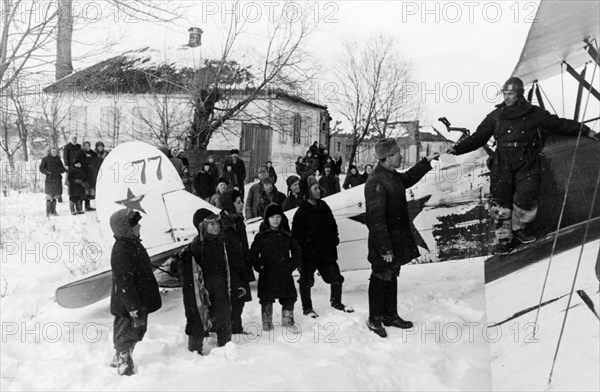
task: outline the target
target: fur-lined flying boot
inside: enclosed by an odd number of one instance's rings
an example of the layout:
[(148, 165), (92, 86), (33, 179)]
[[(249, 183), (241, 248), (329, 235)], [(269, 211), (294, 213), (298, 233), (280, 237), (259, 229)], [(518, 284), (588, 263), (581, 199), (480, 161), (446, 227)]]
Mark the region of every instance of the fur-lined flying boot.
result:
[(263, 331), (269, 331), (273, 330), (273, 324), (272, 320), (273, 316), (273, 304), (271, 303), (263, 303), (265, 304), (261, 304), (262, 326)]
[(51, 202), (51, 214), (55, 216), (59, 216), (58, 215), (56, 211), (56, 205), (57, 201), (56, 199), (52, 199)]
[(46, 216), (48, 217), (52, 214), (51, 205), (51, 200), (46, 200)]

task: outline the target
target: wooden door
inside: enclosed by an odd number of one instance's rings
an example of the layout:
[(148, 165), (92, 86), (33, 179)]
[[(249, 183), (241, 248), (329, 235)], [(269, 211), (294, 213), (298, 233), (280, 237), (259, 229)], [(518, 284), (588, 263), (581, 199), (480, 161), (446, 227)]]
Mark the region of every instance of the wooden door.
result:
[(257, 170), (260, 165), (265, 165), (266, 161), (271, 160), (272, 130), (271, 128), (260, 124), (242, 123), (242, 130), (240, 142), (240, 150), (249, 152), (249, 162), (246, 162), (247, 174), (246, 181), (252, 181), (256, 176)]

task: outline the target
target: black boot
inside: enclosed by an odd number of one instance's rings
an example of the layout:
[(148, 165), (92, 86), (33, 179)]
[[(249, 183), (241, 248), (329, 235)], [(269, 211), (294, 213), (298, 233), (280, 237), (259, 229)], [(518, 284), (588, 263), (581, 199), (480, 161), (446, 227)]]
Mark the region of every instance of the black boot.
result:
[(413, 327), (413, 322), (403, 320), (397, 313), (397, 278), (393, 278), (390, 282), (386, 282), (385, 294), (384, 303), (384, 307), (383, 326), (391, 326), (403, 329), (408, 329)]
[(76, 203), (76, 207), (78, 215), (79, 214), (84, 214), (84, 211), (82, 209), (82, 202), (81, 200), (77, 200)]
[(55, 199), (54, 198), (51, 202), (51, 214), (55, 216), (59, 216), (58, 215), (56, 211), (56, 206), (57, 200)]
[(319, 317), (314, 311), (312, 306), (311, 291), (311, 287), (301, 278), (299, 281), (299, 288), (302, 305), (304, 315), (308, 315), (313, 318)]
[(188, 342), (187, 346), (188, 350), (192, 352), (196, 352), (200, 355), (202, 355), (203, 340), (203, 336), (194, 336), (190, 335), (189, 337), (188, 335)]
[(384, 307), (386, 282), (371, 274), (368, 290), (369, 310), (369, 314), (370, 318), (381, 317), (383, 316), (385, 309)]
[(273, 316), (273, 303), (265, 303), (261, 304), (262, 326), (263, 331), (269, 331), (273, 330), (273, 324), (272, 320)]
[(85, 200), (85, 210), (88, 211), (95, 211), (96, 209), (91, 207), (90, 200), (91, 199), (87, 198)]
[(52, 213), (51, 204), (51, 200), (46, 200), (46, 214), (48, 218)]
[(341, 301), (342, 293), (342, 286), (341, 282), (336, 284), (331, 284), (331, 291), (330, 300), (331, 306), (338, 310), (343, 311), (351, 314), (354, 310), (350, 307), (345, 306)]
[(231, 321), (232, 329), (232, 334), (245, 334), (242, 323), (241, 315), (242, 315), (245, 302), (238, 299), (232, 299)]
[(387, 333), (385, 329), (382, 324), (382, 318), (381, 316), (377, 316), (375, 317), (369, 317), (367, 324), (368, 328), (372, 331), (379, 336), (383, 338), (387, 337)]

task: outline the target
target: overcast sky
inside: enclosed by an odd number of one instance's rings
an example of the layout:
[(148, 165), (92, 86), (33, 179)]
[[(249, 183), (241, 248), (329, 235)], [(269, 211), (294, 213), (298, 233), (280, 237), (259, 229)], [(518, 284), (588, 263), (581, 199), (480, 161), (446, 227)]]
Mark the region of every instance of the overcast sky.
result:
[[(323, 69), (317, 95), (305, 98), (327, 104), (335, 120), (341, 119), (332, 102), (327, 102), (331, 91), (332, 71), (341, 52), (340, 42), (348, 38), (361, 40), (378, 33), (389, 34), (396, 39), (399, 51), (412, 63), (412, 74), (417, 83), (415, 94), (423, 105), (422, 125), (435, 125), (440, 131), (445, 128), (436, 119), (444, 115), (456, 126), (466, 127), (473, 130), (501, 99), (496, 95), (498, 87), (509, 77), (517, 62), (538, 7), (538, 1), (320, 1), (307, 2), (309, 16), (318, 22), (318, 30), (310, 37), (309, 46), (312, 53), (322, 64)], [(186, 13), (186, 19), (166, 27), (118, 15), (100, 23), (89, 24), (80, 32), (83, 42), (98, 39), (112, 39), (118, 42), (110, 53), (147, 46), (162, 47), (185, 44), (188, 38), (187, 27), (196, 26), (204, 29), (202, 53), (206, 58), (217, 52), (228, 22), (232, 16), (230, 4), (223, 2), (196, 2)], [(282, 9), (285, 3), (275, 1), (243, 2), (238, 15), (248, 23), (246, 33), (235, 54), (240, 56), (265, 37), (271, 13)], [(560, 100), (560, 80), (554, 80), (546, 90), (551, 97)], [(92, 56), (75, 63), (76, 69), (90, 63)], [(562, 109), (560, 101), (554, 104)]]

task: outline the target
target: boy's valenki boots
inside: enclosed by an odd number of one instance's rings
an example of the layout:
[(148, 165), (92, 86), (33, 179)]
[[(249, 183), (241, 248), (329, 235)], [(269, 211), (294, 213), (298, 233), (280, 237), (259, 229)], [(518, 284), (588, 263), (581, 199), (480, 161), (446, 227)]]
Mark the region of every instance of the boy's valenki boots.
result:
[(281, 323), (282, 327), (290, 327), (294, 326), (294, 317), (293, 312), (294, 306), (292, 305), (290, 306), (283, 306), (282, 309), (282, 321)]
[(273, 304), (271, 303), (270, 303), (261, 304), (262, 326), (263, 331), (269, 331), (273, 330), (273, 324), (272, 320), (273, 316)]

